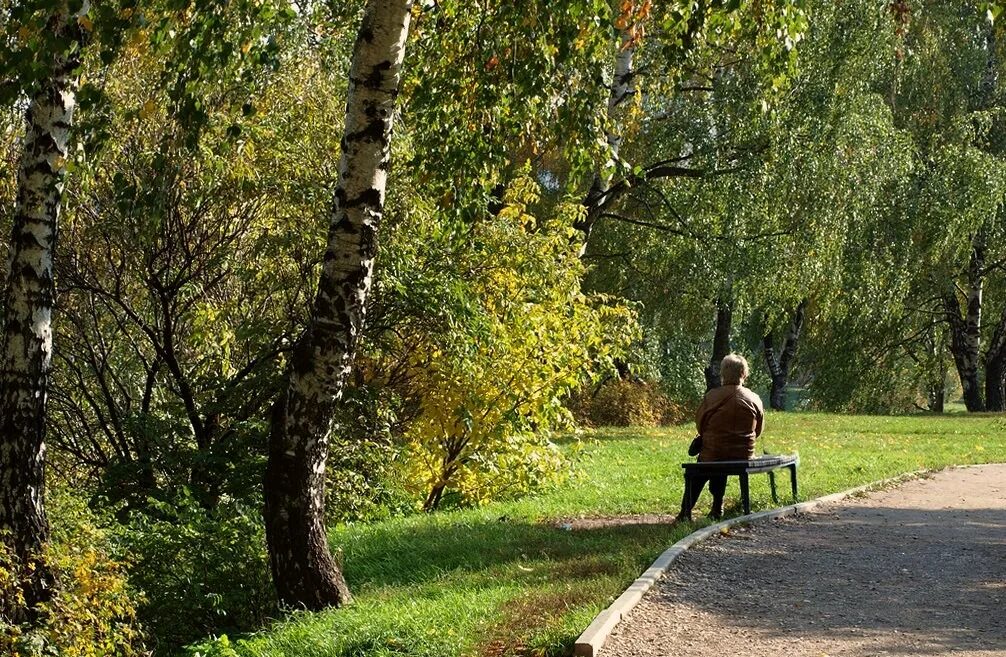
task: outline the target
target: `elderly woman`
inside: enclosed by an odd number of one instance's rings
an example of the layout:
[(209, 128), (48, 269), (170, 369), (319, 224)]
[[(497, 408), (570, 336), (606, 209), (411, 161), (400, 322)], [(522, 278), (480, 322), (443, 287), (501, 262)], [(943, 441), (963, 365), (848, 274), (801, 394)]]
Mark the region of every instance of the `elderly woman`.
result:
[[(740, 355), (731, 354), (723, 358), (721, 365), (721, 386), (707, 392), (696, 414), (697, 431), (702, 438), (702, 445), (698, 461), (745, 460), (753, 458), (756, 438), (762, 433), (764, 422), (764, 411), (762, 402), (758, 395), (743, 386), (749, 373), (748, 362)], [(710, 517), (721, 518), (727, 476), (688, 474), (680, 512), (677, 518), (677, 522), (690, 520), (693, 507), (707, 481), (713, 498)]]

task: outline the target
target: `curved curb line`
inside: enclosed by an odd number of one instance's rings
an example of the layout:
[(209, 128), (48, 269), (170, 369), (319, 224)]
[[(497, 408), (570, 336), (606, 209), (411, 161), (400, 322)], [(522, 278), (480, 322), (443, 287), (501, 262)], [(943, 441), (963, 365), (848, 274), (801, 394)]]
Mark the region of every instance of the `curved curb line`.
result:
[(822, 505), (837, 502), (856, 494), (896, 484), (934, 472), (934, 470), (918, 470), (800, 503), (747, 515), (738, 516), (708, 526), (692, 533), (677, 542), (660, 555), (646, 571), (639, 577), (606, 609), (597, 616), (575, 642), (574, 653), (577, 657), (595, 657), (615, 627), (638, 603), (646, 592), (663, 576), (674, 560), (691, 547), (720, 532), (733, 526), (762, 520), (775, 519), (811, 511)]

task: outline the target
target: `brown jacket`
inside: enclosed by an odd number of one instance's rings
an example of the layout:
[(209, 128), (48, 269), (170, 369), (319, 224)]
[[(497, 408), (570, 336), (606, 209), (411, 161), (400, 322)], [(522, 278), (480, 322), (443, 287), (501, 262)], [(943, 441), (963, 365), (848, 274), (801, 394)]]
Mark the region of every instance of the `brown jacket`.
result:
[(749, 459), (754, 456), (755, 440), (762, 432), (764, 421), (764, 411), (762, 402), (757, 394), (740, 385), (725, 385), (707, 392), (696, 414), (696, 426), (702, 437), (702, 448), (698, 461), (735, 460)]

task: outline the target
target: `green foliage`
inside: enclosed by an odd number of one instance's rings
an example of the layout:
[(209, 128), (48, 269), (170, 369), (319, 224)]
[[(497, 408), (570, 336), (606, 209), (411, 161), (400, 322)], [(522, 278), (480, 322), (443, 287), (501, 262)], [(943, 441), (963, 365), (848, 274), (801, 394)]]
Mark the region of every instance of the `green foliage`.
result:
[(137, 616), (155, 640), (154, 647), (160, 651), (170, 650), (205, 635), (226, 631), (246, 631), (259, 626), (277, 610), (268, 568), (263, 526), (258, 508), (227, 500), (212, 510), (201, 508), (192, 497), (182, 497), (169, 503), (151, 500), (147, 512), (129, 512), (114, 529), (119, 549), (131, 559), (131, 583), (142, 593), (144, 602), (137, 610)]
[[(48, 511), (55, 530), (42, 558), (61, 584), (53, 599), (40, 605), (40, 622), (14, 625), (0, 615), (0, 651), (12, 657), (140, 657), (146, 653), (137, 610), (145, 601), (127, 578), (128, 563), (114, 556), (116, 551), (113, 538), (81, 501), (62, 491), (57, 495), (50, 495)], [(0, 600), (8, 601), (20, 595), (19, 566), (6, 552), (7, 548), (0, 541)]]
[[(190, 654), (458, 654), (520, 643), (551, 654), (567, 649), (571, 633), (669, 538), (657, 528), (620, 529), (581, 540), (537, 523), (540, 517), (631, 510), (664, 511), (676, 503), (677, 462), (688, 427), (594, 445), (583, 474), (572, 468), (582, 449), (555, 437), (571, 424), (570, 406), (593, 424), (662, 424), (685, 416), (703, 392), (717, 302), (731, 303), (734, 347), (751, 356), (754, 386), (766, 386), (760, 340), (806, 299), (808, 323), (797, 372), (819, 408), (891, 413), (909, 411), (947, 383), (946, 339), (932, 301), (959, 281), (975, 236), (988, 240), (991, 264), (1005, 262), (1002, 82), (989, 83), (985, 69), (1006, 41), (978, 4), (930, 2), (902, 16), (880, 0), (746, 0), (662, 3), (598, 0), (465, 3), (443, 0), (415, 3), (376, 278), (353, 376), (330, 444), (327, 510), (362, 602), (341, 613), (297, 616), (256, 640), (233, 642), (225, 635), (191, 647)], [(60, 473), (119, 514), (109, 530), (145, 598), (137, 611), (162, 651), (210, 634), (251, 631), (274, 611), (257, 508), (268, 413), (309, 306), (328, 219), (350, 50), (362, 2), (290, 4), (271, 0), (99, 2), (77, 25), (86, 34), (75, 151), (64, 204), (50, 432)], [(81, 638), (128, 655), (136, 601), (106, 547), (108, 539), (59, 516), (53, 522), (84, 537), (51, 555), (60, 570), (74, 571), (53, 612), (67, 634), (39, 635), (54, 646)], [(0, 215), (12, 206), (25, 95), (38, 85), (53, 50), (80, 46), (52, 41), (44, 28), (53, 3), (1, 0), (0, 127)], [(905, 449), (897, 436), (882, 454), (852, 437), (866, 421), (813, 417), (786, 421), (780, 447), (799, 446), (813, 471), (809, 489), (825, 491), (912, 466), (970, 458), (927, 433), (922, 440), (935, 456)], [(618, 187), (581, 259), (574, 226), (595, 175)], [(615, 120), (606, 106), (613, 63), (627, 33), (635, 52), (634, 94)], [(988, 274), (988, 317), (1003, 311), (1003, 274)], [(440, 505), (484, 507), (429, 519), (409, 512)], [(648, 382), (601, 379), (626, 361)], [(607, 132), (622, 139), (618, 158), (608, 156)], [(959, 428), (985, 440), (986, 425)]]
[[(933, 3), (900, 28), (886, 5), (867, 0), (842, 4), (812, 3), (809, 25), (798, 45), (799, 64), (780, 97), (759, 84), (761, 64), (751, 48), (725, 66), (717, 50), (697, 48), (691, 54), (693, 77), (678, 84), (691, 92), (684, 96), (675, 88), (651, 97), (660, 120), (642, 121), (622, 154), (635, 162), (670, 155), (696, 173), (647, 182), (628, 193), (600, 227), (588, 253), (597, 263), (587, 280), (588, 287), (639, 301), (648, 361), (658, 363), (665, 387), (683, 395), (708, 361), (717, 298), (732, 301), (735, 342), (757, 351), (760, 331), (782, 326), (798, 303), (808, 299), (808, 357), (798, 359), (799, 374), (812, 381), (811, 391), (825, 408), (908, 409), (920, 402), (917, 392), (927, 375), (920, 364), (936, 316), (933, 302), (965, 268), (975, 234), (988, 235), (988, 243), (1000, 246), (1003, 164), (997, 152), (999, 109), (985, 81), (990, 58), (982, 16), (950, 3)], [(720, 65), (720, 75), (702, 74), (703, 67)], [(987, 322), (983, 339), (988, 340), (995, 323)]]
[[(953, 3), (932, 3), (914, 18), (894, 47), (894, 67), (876, 82), (888, 90), (885, 100), (900, 140), (911, 139), (911, 165), (900, 170), (872, 205), (861, 206), (852, 216), (851, 229), (842, 256), (842, 278), (830, 300), (828, 326), (812, 329), (809, 365), (815, 379), (811, 387), (818, 402), (826, 408), (901, 411), (924, 405), (933, 390), (945, 389), (947, 334), (941, 329), (942, 297), (963, 279), (975, 239), (988, 244), (990, 261), (1001, 260), (1003, 240), (1001, 216), (1006, 168), (1001, 156), (1001, 91), (988, 81), (989, 70), (1000, 66), (1002, 44), (988, 46), (992, 29), (980, 13)], [(997, 277), (986, 279), (986, 301), (995, 301), (1001, 294)], [(989, 340), (997, 322), (984, 321), (982, 341)]]
[(232, 643), (226, 634), (224, 634), (204, 642), (186, 647), (183, 653), (186, 657), (239, 657), (239, 653), (235, 649)]
[(561, 172), (571, 191), (593, 172), (593, 163), (600, 154), (601, 72), (613, 57), (612, 3), (608, 0), (577, 0), (559, 5), (538, 0), (520, 3), (492, 0), (473, 12), (467, 1), (449, 0), (427, 6), (415, 19), (403, 86), (404, 113), (415, 123), (409, 137), (415, 149), (406, 162), (424, 186), (427, 200), (440, 201), (443, 212), (468, 217), (484, 208), (494, 187), (507, 185), (528, 160)]
[(330, 454), (327, 466), (326, 515), (330, 522), (372, 521), (410, 512), (415, 506), (414, 496), (406, 488), (404, 475), (405, 459), (401, 442), (397, 440), (399, 416), (395, 413), (401, 409), (401, 402), (390, 388), (377, 386), (359, 385), (349, 389), (343, 398), (339, 412), (338, 429), (331, 437)]
[[(202, 86), (200, 106), (208, 118), (194, 147), (187, 127), (171, 110), (171, 99), (156, 83), (166, 64), (139, 34), (109, 71), (104, 115), (93, 109), (89, 115), (109, 130), (101, 151), (83, 154), (75, 167), (66, 203), (60, 278), (62, 314), (51, 408), (59, 457), (98, 469), (107, 497), (143, 505), (149, 496), (169, 498), (186, 485), (207, 505), (222, 494), (254, 500), (260, 484), (267, 410), (277, 388), (285, 354), (301, 327), (313, 278), (314, 254), (324, 239), (323, 223), (330, 196), (324, 163), (338, 144), (329, 118), (340, 104), (335, 72), (328, 72), (319, 52), (283, 52), (286, 75), (256, 79), (261, 91), (250, 106), (238, 89)], [(240, 136), (230, 129), (240, 120)]]
[(816, 328), (805, 346), (804, 357), (811, 365), (814, 376), (810, 385), (811, 398), (817, 407), (830, 410), (872, 413), (903, 413), (914, 409), (914, 404), (920, 401), (917, 382), (912, 377), (914, 369), (910, 361), (887, 349), (888, 336), (895, 334), (896, 325), (882, 324), (865, 327), (857, 324), (855, 318), (844, 321), (833, 321)]

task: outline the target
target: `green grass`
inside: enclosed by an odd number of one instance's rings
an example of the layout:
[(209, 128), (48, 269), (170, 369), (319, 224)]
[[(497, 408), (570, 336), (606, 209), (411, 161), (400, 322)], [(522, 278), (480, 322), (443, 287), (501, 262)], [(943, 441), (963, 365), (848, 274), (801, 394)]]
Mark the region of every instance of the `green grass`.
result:
[[(235, 644), (241, 657), (373, 657), (536, 654), (564, 655), (594, 615), (611, 602), (660, 552), (688, 531), (650, 525), (572, 532), (556, 529), (542, 521), (557, 517), (675, 511), (680, 501), (682, 481), (680, 466), (693, 430), (687, 426), (664, 429), (622, 429), (593, 432), (575, 480), (536, 496), (477, 509), (395, 519), (373, 524), (342, 527), (332, 533), (332, 545), (345, 551), (345, 571), (357, 599), (349, 608), (314, 614), (298, 614)], [(770, 415), (759, 448), (777, 453), (800, 452), (801, 494), (806, 499), (915, 470), (958, 464), (1006, 461), (1006, 419), (989, 416), (942, 416), (876, 417), (802, 413)], [(755, 509), (771, 507), (767, 478), (757, 477), (752, 483), (752, 504)], [(727, 500), (738, 495), (736, 482), (731, 479)], [(705, 513), (706, 494), (695, 514)]]

